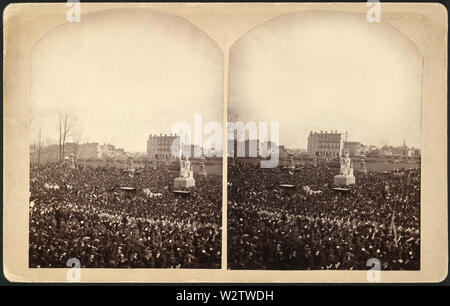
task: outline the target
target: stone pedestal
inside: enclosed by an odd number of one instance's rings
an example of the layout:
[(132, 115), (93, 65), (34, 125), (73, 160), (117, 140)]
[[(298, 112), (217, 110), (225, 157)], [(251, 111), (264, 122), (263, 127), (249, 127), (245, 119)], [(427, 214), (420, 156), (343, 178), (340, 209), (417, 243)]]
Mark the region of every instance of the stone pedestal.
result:
[(127, 165), (127, 171), (130, 173), (134, 173), (135, 171), (133, 160), (132, 158), (129, 158)]
[(291, 170), (295, 169), (295, 166), (293, 158), (293, 154), (289, 152), (288, 155), (288, 160), (287, 167), (285, 168), (289, 169), (293, 169)]
[(194, 179), (191, 177), (186, 178), (180, 177), (174, 179), (174, 189), (185, 189), (193, 187), (195, 187), (195, 179)]
[(175, 190), (186, 189), (193, 187), (195, 187), (195, 184), (194, 173), (189, 160), (186, 158), (187, 159), (182, 161), (180, 157), (180, 176), (174, 179), (174, 188)]
[(339, 186), (355, 185), (355, 177), (352, 175), (346, 175), (348, 176), (340, 175), (336, 175), (334, 178), (334, 185)]
[(74, 169), (76, 169), (75, 163), (75, 159), (73, 154), (71, 154), (70, 159), (70, 163), (69, 168)]
[(366, 166), (365, 164), (365, 160), (362, 160), (361, 165), (361, 167), (360, 172), (366, 174), (367, 172)]
[(295, 167), (294, 162), (292, 157), (290, 158), (289, 159), (288, 168), (291, 169), (295, 169)]
[(355, 183), (355, 178), (354, 174), (353, 165), (350, 158), (348, 156), (348, 152), (346, 152), (344, 157), (340, 156), (340, 174), (335, 176), (334, 179), (334, 185), (337, 186), (343, 186), (354, 185)]
[(205, 161), (203, 157), (200, 160), (200, 169), (198, 173), (197, 174), (197, 175), (206, 177), (207, 175), (205, 165)]
[(198, 174), (199, 176), (203, 176), (206, 177), (207, 175), (205, 168), (204, 162), (203, 164), (202, 162), (200, 170)]

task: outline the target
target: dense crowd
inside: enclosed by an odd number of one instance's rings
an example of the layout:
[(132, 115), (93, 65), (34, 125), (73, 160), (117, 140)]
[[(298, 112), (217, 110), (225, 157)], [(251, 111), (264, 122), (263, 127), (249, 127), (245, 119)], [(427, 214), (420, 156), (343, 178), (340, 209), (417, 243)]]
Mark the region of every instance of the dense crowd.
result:
[[(94, 167), (79, 165), (75, 170), (60, 164), (49, 164), (30, 167), (30, 202), (29, 263), (30, 267), (65, 267), (69, 258), (80, 259), (81, 267), (102, 268), (220, 268), (221, 258), (221, 176), (196, 177), (196, 186), (189, 195), (177, 195), (172, 192), (173, 181), (178, 174), (161, 167), (154, 169), (150, 167), (133, 176), (118, 167)], [(154, 194), (161, 193), (158, 197), (151, 197), (142, 191), (147, 188)], [(136, 190), (124, 190), (119, 187), (133, 187)]]
[[(250, 163), (238, 162), (228, 167), (228, 265), (230, 269), (303, 269), (320, 270), (324, 269), (365, 270), (370, 269), (366, 265), (370, 258), (378, 259), (383, 270), (420, 270), (420, 169), (400, 170), (388, 172), (380, 172), (356, 173), (356, 184), (348, 191), (333, 191), (333, 178), (340, 170), (322, 165), (315, 167), (304, 167), (295, 171), (280, 168), (262, 169)], [(294, 188), (281, 187), (280, 185), (294, 185)]]

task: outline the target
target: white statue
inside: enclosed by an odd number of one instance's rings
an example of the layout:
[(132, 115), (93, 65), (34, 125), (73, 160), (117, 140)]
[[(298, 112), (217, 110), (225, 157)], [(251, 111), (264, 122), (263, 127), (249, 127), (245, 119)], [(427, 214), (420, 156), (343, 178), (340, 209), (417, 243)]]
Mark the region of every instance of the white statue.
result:
[(180, 160), (180, 170), (179, 177), (185, 177), (185, 170), (184, 161), (182, 160)]
[(191, 168), (191, 164), (187, 157), (186, 156), (185, 160), (180, 160), (180, 177), (185, 178), (191, 177), (190, 176)]
[(186, 172), (189, 172), (191, 168), (191, 165), (190, 160), (189, 162), (187, 155), (185, 161), (185, 166)]
[(353, 169), (352, 164), (347, 152), (346, 152), (344, 157), (341, 157), (341, 163), (340, 170), (340, 174), (344, 176), (352, 176), (353, 174)]
[(191, 162), (189, 160), (187, 154), (184, 161), (182, 158), (182, 151), (183, 145), (181, 142), (181, 137), (180, 140), (179, 154), (180, 170), (180, 176), (174, 179), (174, 188), (177, 189), (183, 189), (193, 187), (195, 187), (195, 180), (193, 177), (193, 170), (191, 166)]
[(355, 183), (355, 179), (353, 171), (353, 167), (352, 162), (348, 155), (348, 152), (346, 152), (344, 157), (340, 156), (340, 174), (335, 176), (334, 179), (334, 185), (338, 186), (345, 185), (354, 185)]

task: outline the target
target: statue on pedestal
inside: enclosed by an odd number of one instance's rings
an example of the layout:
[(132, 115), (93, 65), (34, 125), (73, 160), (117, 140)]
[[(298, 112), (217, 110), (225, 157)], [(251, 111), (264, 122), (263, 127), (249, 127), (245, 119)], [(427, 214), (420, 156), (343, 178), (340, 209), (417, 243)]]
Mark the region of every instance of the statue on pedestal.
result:
[(317, 156), (315, 155), (314, 154), (313, 162), (313, 166), (316, 167), (318, 166), (317, 160)]
[(189, 174), (188, 178), (193, 179), (194, 179), (193, 175), (194, 173), (192, 165), (191, 167), (190, 165), (189, 172), (188, 172)]
[(127, 173), (132, 178), (133, 178), (136, 170), (134, 166), (133, 159), (132, 157), (129, 157), (127, 161), (127, 168), (124, 170), (123, 171)]
[(365, 163), (365, 159), (363, 156), (361, 163), (361, 167), (360, 172), (361, 172), (365, 174), (367, 173), (367, 171)]
[(193, 177), (193, 172), (190, 161), (186, 155), (185, 160), (182, 159), (182, 151), (183, 145), (180, 137), (179, 159), (180, 164), (180, 168), (179, 177), (175, 178), (174, 183), (174, 189), (184, 189), (192, 187), (196, 186), (195, 185), (195, 180)]
[(134, 172), (135, 170), (133, 159), (132, 157), (129, 157), (128, 161), (128, 165), (127, 170), (130, 172)]
[(72, 169), (73, 169), (77, 168), (75, 166), (75, 158), (74, 154), (71, 154), (70, 157), (70, 166), (68, 166)]
[(200, 171), (198, 174), (198, 175), (203, 176), (207, 176), (206, 170), (205, 167), (205, 161), (204, 157), (201, 157), (200, 162), (201, 160)]
[(340, 156), (340, 174), (335, 176), (334, 179), (334, 184), (337, 185), (350, 185), (355, 184), (355, 179), (353, 171), (353, 165), (351, 160), (348, 155), (347, 151), (344, 156), (345, 157)]
[(344, 176), (354, 175), (353, 174), (353, 166), (351, 160), (348, 156), (348, 153), (345, 153), (345, 156), (340, 158), (341, 163), (340, 170), (340, 174)]
[(185, 160), (180, 160), (180, 172), (179, 177), (183, 178), (187, 178), (190, 177), (191, 168), (191, 164), (187, 157), (185, 157)]
[(294, 153), (290, 152), (287, 154), (289, 155), (288, 160), (288, 168), (291, 169), (295, 169), (295, 167), (293, 159), (293, 154)]

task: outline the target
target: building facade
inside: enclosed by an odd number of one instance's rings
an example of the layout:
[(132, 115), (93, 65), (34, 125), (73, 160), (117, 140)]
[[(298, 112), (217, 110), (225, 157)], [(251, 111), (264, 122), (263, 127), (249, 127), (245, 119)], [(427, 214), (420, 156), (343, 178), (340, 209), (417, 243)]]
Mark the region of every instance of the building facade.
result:
[(116, 148), (115, 153), (115, 159), (122, 160), (126, 160), (128, 157), (125, 151), (123, 150), (125, 149), (120, 148)]
[(278, 151), (280, 155), (286, 152), (285, 146), (280, 146), (276, 143), (271, 141), (266, 141), (260, 143), (258, 139), (247, 139), (244, 141), (239, 141), (236, 139), (227, 139), (228, 147), (228, 156), (240, 157), (244, 158), (267, 157), (271, 155), (278, 147)]
[[(147, 157), (151, 159), (173, 159), (178, 157), (172, 154), (172, 145), (177, 146), (178, 141), (177, 134), (172, 134), (168, 135), (166, 134), (154, 135), (150, 134), (147, 141)], [(175, 144), (174, 141), (177, 141)]]
[(308, 137), (308, 146), (307, 150), (308, 154), (320, 157), (337, 157), (341, 155), (343, 149), (344, 141), (344, 135), (336, 131), (326, 132), (328, 131), (314, 132), (311, 131)]
[(350, 158), (351, 157), (354, 157), (361, 156), (362, 146), (363, 145), (359, 142), (353, 141), (344, 141), (344, 150), (349, 153)]
[[(115, 148), (115, 146), (108, 144), (100, 145), (95, 142), (82, 144), (66, 143), (64, 146), (64, 154), (63, 158), (67, 158), (73, 154), (76, 160), (88, 160), (103, 159), (107, 158), (112, 159), (126, 159), (127, 155), (124, 149)], [(50, 145), (48, 146), (42, 146), (40, 149), (33, 145), (30, 150), (30, 157), (32, 161), (40, 160), (40, 162), (58, 162), (61, 154), (59, 145)]]
[[(166, 134), (154, 135), (150, 134), (147, 141), (147, 157), (151, 159), (174, 159), (178, 158), (179, 146), (179, 137), (175, 134)], [(203, 156), (203, 149), (200, 145), (192, 144), (183, 144), (182, 155), (184, 157), (187, 155), (188, 158), (200, 157)], [(172, 149), (173, 147), (177, 154), (175, 155), (173, 154)]]
[(398, 147), (384, 145), (381, 149), (381, 155), (383, 156), (404, 157), (411, 157), (415, 156), (416, 157), (420, 156), (420, 149), (416, 149), (413, 147), (411, 148), (406, 145), (405, 141), (402, 146), (396, 146)]
[(116, 149), (114, 145), (109, 144), (105, 144), (101, 146), (102, 153), (102, 157), (105, 158), (115, 158), (115, 153)]
[(77, 154), (76, 158), (85, 160), (92, 159), (98, 159), (102, 158), (102, 150), (101, 146), (97, 143), (85, 143), (87, 144), (80, 145), (78, 149), (77, 150)]

